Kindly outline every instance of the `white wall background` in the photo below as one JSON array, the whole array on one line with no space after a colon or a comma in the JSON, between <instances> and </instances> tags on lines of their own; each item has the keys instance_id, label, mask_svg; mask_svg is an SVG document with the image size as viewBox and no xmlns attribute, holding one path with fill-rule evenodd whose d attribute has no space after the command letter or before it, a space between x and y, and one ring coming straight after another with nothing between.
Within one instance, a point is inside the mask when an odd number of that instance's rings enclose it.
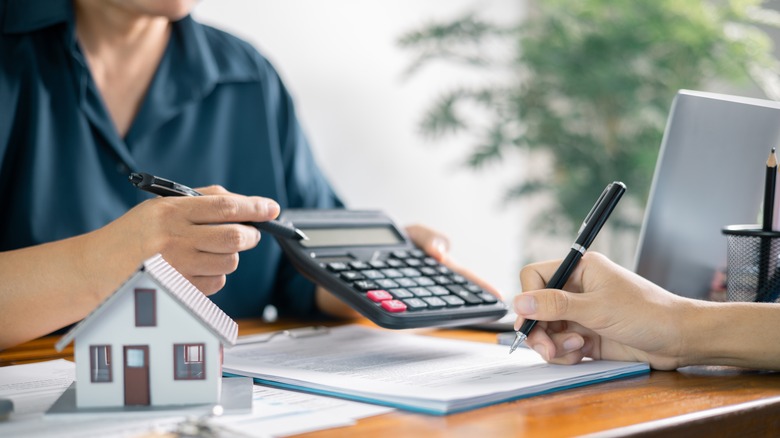
<instances>
[{"instance_id":1,"label":"white wall background","mask_svg":"<svg viewBox=\"0 0 780 438\"><path fill-rule=\"evenodd\" d=\"M525 213L521 215L522 204L500 205L504 190L523 171L521 161L475 172L460 165L470 143L469 137L452 138L433 143L424 139L417 130L417 124L426 108L439 93L454 85L481 79L472 72L458 70L446 65L433 66L406 80L402 74L413 58L413 53L401 50L396 42L400 35L431 21L455 17L468 10L479 10L499 19L515 20L522 12L522 5L512 0L402 0L386 1L344 0L293 0L279 1L235 0L206 0L197 6L194 15L200 21L233 33L251 42L276 66L294 97L299 115L321 165L350 209L377 208L386 211L400 224L422 223L440 230L450 237L453 257L508 295L518 292Z\"/></svg>"}]
</instances>

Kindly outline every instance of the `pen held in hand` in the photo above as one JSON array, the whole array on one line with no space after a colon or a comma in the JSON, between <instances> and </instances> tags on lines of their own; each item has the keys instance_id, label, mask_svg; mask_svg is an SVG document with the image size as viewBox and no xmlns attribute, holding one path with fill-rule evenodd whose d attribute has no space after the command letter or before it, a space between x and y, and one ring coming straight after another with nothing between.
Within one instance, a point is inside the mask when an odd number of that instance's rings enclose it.
<instances>
[{"instance_id":1,"label":"pen held in hand","mask_svg":"<svg viewBox=\"0 0 780 438\"><path fill-rule=\"evenodd\" d=\"M142 190L162 196L202 196L201 193L187 186L162 178L154 176L150 174L141 172L142 173L132 173L129 178L130 182L138 188ZM273 220L264 222L248 222L243 224L252 226L262 231L266 231L275 236L297 240L308 240L308 237L300 230L277 221Z\"/></svg>"},{"instance_id":2,"label":"pen held in hand","mask_svg":"<svg viewBox=\"0 0 780 438\"><path fill-rule=\"evenodd\" d=\"M615 181L607 186L598 199L581 226L577 237L568 254L545 287L552 289L562 289L581 258L585 253L601 229L621 198L627 187L621 182ZM510 349L510 354L521 344L526 340L528 335L536 324L537 320L526 319L516 333L516 337Z\"/></svg>"}]
</instances>

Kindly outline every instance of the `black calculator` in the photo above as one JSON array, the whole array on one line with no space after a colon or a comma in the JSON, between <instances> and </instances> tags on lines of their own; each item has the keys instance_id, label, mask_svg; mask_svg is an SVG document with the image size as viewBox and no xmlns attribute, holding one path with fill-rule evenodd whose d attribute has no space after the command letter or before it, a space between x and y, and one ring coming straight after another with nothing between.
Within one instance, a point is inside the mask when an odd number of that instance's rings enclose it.
<instances>
[{"instance_id":1,"label":"black calculator","mask_svg":"<svg viewBox=\"0 0 780 438\"><path fill-rule=\"evenodd\" d=\"M507 311L505 304L490 293L444 266L415 246L387 215L380 211L368 210L345 210L291 209L285 211L278 220L302 231L309 238L305 240L276 237L286 255L303 275L328 290L379 326L392 329L462 325L495 320L505 315Z\"/></svg>"}]
</instances>

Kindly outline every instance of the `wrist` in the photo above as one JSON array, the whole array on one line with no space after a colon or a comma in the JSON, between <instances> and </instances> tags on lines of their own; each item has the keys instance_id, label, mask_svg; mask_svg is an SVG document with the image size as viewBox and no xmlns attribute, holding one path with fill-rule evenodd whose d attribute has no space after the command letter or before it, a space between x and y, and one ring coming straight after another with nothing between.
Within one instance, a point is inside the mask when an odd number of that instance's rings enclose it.
<instances>
[{"instance_id":1,"label":"wrist","mask_svg":"<svg viewBox=\"0 0 780 438\"><path fill-rule=\"evenodd\" d=\"M676 357L679 367L703 364L711 355L710 350L714 344L713 339L718 328L712 324L714 318L712 314L714 309L705 302L692 299L683 299L677 309L675 318L678 323L677 331L680 341Z\"/></svg>"},{"instance_id":2,"label":"wrist","mask_svg":"<svg viewBox=\"0 0 780 438\"><path fill-rule=\"evenodd\" d=\"M92 298L97 305L120 286L138 268L145 258L139 248L139 244L136 239L128 239L129 236L116 230L110 225L77 237L76 237L79 247L78 272L85 276L85 285L90 285Z\"/></svg>"},{"instance_id":3,"label":"wrist","mask_svg":"<svg viewBox=\"0 0 780 438\"><path fill-rule=\"evenodd\" d=\"M716 365L755 368L777 369L779 365L769 352L776 350L776 342L773 335L777 328L777 306L773 304L745 303L741 302L719 303L690 300L689 308L683 316L681 331L684 346L680 356L680 366L693 365Z\"/></svg>"}]
</instances>

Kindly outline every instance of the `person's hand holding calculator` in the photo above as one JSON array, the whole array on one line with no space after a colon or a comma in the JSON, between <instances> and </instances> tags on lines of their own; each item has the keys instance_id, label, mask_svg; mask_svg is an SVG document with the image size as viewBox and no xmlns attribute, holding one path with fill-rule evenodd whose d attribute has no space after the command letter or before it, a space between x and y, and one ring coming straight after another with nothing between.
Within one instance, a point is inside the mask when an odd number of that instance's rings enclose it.
<instances>
[{"instance_id":1,"label":"person's hand holding calculator","mask_svg":"<svg viewBox=\"0 0 780 438\"><path fill-rule=\"evenodd\" d=\"M280 216L279 221L301 230L309 239L299 240L276 236L284 251L299 271L380 326L397 329L420 327L462 325L498 319L506 313L506 307L495 290L447 258L447 239L429 229L419 226L411 226L404 234L384 213L377 211L326 210L287 210Z\"/></svg>"},{"instance_id":2,"label":"person's hand holding calculator","mask_svg":"<svg viewBox=\"0 0 780 438\"><path fill-rule=\"evenodd\" d=\"M450 256L450 241L448 238L437 231L422 225L415 224L405 227L405 231L412 243L438 262L471 281L500 300L503 299L502 294L485 280L481 278L473 272L459 263Z\"/></svg>"}]
</instances>

